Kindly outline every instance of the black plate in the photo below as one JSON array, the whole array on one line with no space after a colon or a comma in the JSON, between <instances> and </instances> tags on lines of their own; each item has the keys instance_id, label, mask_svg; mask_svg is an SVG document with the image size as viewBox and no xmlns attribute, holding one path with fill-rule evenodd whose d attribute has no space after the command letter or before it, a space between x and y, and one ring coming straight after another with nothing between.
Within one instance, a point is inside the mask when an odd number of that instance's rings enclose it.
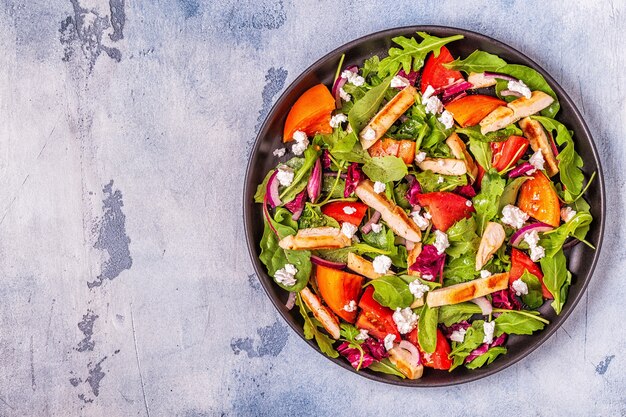
<instances>
[{"instance_id":1,"label":"black plate","mask_svg":"<svg viewBox=\"0 0 626 417\"><path fill-rule=\"evenodd\" d=\"M375 54L384 57L392 45L391 38L398 36L414 36L416 31L424 31L440 37L462 34L465 38L447 45L453 56L465 57L477 49L497 54L509 63L522 64L532 67L542 74L558 96L561 106L557 119L573 130L576 148L584 160L583 170L588 178L593 172L597 172L597 176L584 197L589 201L594 219L587 239L597 247L595 251L582 244L567 251L568 267L573 275L569 296L561 315L557 316L547 302L539 311L552 322L542 331L530 336L510 336L507 343L508 353L498 358L490 365L473 371L460 367L451 373L426 369L422 378L414 381L364 370L357 374L378 381L398 385L428 387L444 386L470 382L498 372L515 363L535 350L555 332L572 312L582 296L591 278L598 259L604 231L605 197L603 175L598 155L589 130L571 99L546 71L520 52L501 42L480 34L461 29L437 26L415 26L392 29L375 33L353 41L336 49L313 64L290 85L277 101L261 127L247 167L244 192L244 220L248 249L257 275L266 292L281 315L299 336L303 337L302 320L296 308L289 312L284 305L287 299L287 292L279 288L268 275L264 266L258 259L260 252L259 244L263 231L262 205L254 203L253 198L256 188L269 170L275 167L277 159L271 155L274 149L282 147L282 131L288 111L299 96L310 87L321 82L330 87L341 55L346 54L344 65L354 64L361 65L364 60ZM331 361L352 372L356 372L344 358L340 357ZM322 354L314 341L307 341L312 348Z\"/></svg>"}]
</instances>

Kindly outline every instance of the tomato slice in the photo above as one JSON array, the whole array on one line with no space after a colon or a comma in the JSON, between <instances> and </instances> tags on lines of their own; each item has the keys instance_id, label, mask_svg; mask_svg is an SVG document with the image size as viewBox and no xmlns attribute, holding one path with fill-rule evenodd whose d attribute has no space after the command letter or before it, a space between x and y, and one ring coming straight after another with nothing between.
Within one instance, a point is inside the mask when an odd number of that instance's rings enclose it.
<instances>
[{"instance_id":1,"label":"tomato slice","mask_svg":"<svg viewBox=\"0 0 626 417\"><path fill-rule=\"evenodd\" d=\"M382 306L376 301L372 297L374 290L373 286L368 286L361 297L358 306L362 310L357 319L356 328L368 330L369 334L381 340L385 338L388 334L392 334L396 336L396 341L400 341L401 336L393 319L393 315L394 311L387 307Z\"/></svg>"},{"instance_id":2,"label":"tomato slice","mask_svg":"<svg viewBox=\"0 0 626 417\"><path fill-rule=\"evenodd\" d=\"M348 222L356 226L360 225L364 217L368 207L366 204L359 202L352 202L339 201L326 204L321 208L322 213L340 222Z\"/></svg>"},{"instance_id":3,"label":"tomato slice","mask_svg":"<svg viewBox=\"0 0 626 417\"><path fill-rule=\"evenodd\" d=\"M411 140L397 140L389 138L385 138L378 141L368 149L369 154L374 157L385 156L395 156L400 158L408 165L413 163L415 156L415 142Z\"/></svg>"},{"instance_id":4,"label":"tomato slice","mask_svg":"<svg viewBox=\"0 0 626 417\"><path fill-rule=\"evenodd\" d=\"M452 113L455 120L463 127L474 126L478 124L481 120L498 107L506 105L506 102L495 97L484 95L469 95L455 100L445 105L446 110Z\"/></svg>"},{"instance_id":5,"label":"tomato slice","mask_svg":"<svg viewBox=\"0 0 626 417\"><path fill-rule=\"evenodd\" d=\"M540 171L533 174L531 179L525 181L520 190L518 197L518 207L526 213L537 220L550 225L554 227L558 227L560 223L560 205L557 193L554 189L550 180Z\"/></svg>"},{"instance_id":6,"label":"tomato slice","mask_svg":"<svg viewBox=\"0 0 626 417\"><path fill-rule=\"evenodd\" d=\"M475 210L472 204L466 204L469 200L459 195L449 192L430 192L432 193L421 194L417 196L419 205L427 207L432 218L433 225L439 230L444 232L457 222L465 218L469 218Z\"/></svg>"},{"instance_id":7,"label":"tomato slice","mask_svg":"<svg viewBox=\"0 0 626 417\"><path fill-rule=\"evenodd\" d=\"M441 46L439 55L436 57L431 53L426 61L422 72L421 87L421 92L424 93L429 84L431 86L436 90L447 86L463 78L462 74L458 71L449 69L444 67L443 64L452 62L454 59L449 50L445 46Z\"/></svg>"},{"instance_id":8,"label":"tomato slice","mask_svg":"<svg viewBox=\"0 0 626 417\"><path fill-rule=\"evenodd\" d=\"M543 279L543 273L539 266L532 261L525 253L513 247L511 255L511 268L509 274L509 282L511 284L522 276L525 270L534 275L537 276L541 283L542 287L542 294L545 299L553 299L552 295L545 285Z\"/></svg>"},{"instance_id":9,"label":"tomato slice","mask_svg":"<svg viewBox=\"0 0 626 417\"><path fill-rule=\"evenodd\" d=\"M523 137L512 135L506 141L500 142L491 142L492 158L492 165L499 173L513 166L526 152L529 146L529 141Z\"/></svg>"},{"instance_id":10,"label":"tomato slice","mask_svg":"<svg viewBox=\"0 0 626 417\"><path fill-rule=\"evenodd\" d=\"M364 278L362 276L331 268L318 265L316 268L316 280L320 294L324 301L333 312L347 322L354 323L357 316L356 304L359 299L362 284ZM354 311L347 311L343 308L349 305L353 300L355 305Z\"/></svg>"},{"instance_id":11,"label":"tomato slice","mask_svg":"<svg viewBox=\"0 0 626 417\"><path fill-rule=\"evenodd\" d=\"M283 142L288 142L292 141L294 132L298 130L303 131L309 136L319 133L331 133L332 129L329 123L332 111L335 109L335 100L327 87L323 84L318 84L303 93L296 101L288 113L285 123L284 129Z\"/></svg>"},{"instance_id":12,"label":"tomato slice","mask_svg":"<svg viewBox=\"0 0 626 417\"><path fill-rule=\"evenodd\" d=\"M407 335L407 340L417 346L420 352L423 366L441 370L449 370L452 365L452 360L447 356L450 354L451 350L450 344L441 331L437 328L437 342L435 350L433 353L424 353L421 348L418 341L418 328L416 328Z\"/></svg>"}]
</instances>

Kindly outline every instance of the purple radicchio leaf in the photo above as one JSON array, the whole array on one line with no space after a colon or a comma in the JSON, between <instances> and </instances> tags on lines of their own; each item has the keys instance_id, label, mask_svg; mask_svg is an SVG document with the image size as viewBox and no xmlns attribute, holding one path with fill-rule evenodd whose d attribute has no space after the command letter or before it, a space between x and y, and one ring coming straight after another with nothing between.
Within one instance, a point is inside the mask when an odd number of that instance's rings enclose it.
<instances>
[{"instance_id":1,"label":"purple radicchio leaf","mask_svg":"<svg viewBox=\"0 0 626 417\"><path fill-rule=\"evenodd\" d=\"M438 275L442 278L445 260L445 252L439 255L437 248L433 245L425 245L416 260L414 264L410 266L409 270L420 272L421 278L432 282Z\"/></svg>"},{"instance_id":2,"label":"purple radicchio leaf","mask_svg":"<svg viewBox=\"0 0 626 417\"><path fill-rule=\"evenodd\" d=\"M361 169L357 163L353 163L348 167L346 181L344 192L344 197L349 197L355 190L359 183L364 177L364 175Z\"/></svg>"}]
</instances>

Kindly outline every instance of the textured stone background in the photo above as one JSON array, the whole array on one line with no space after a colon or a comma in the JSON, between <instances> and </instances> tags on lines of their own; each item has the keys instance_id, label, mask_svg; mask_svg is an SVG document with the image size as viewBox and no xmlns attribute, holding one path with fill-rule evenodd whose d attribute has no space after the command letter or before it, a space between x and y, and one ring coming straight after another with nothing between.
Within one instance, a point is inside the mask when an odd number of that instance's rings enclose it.
<instances>
[{"instance_id":1,"label":"textured stone background","mask_svg":"<svg viewBox=\"0 0 626 417\"><path fill-rule=\"evenodd\" d=\"M625 54L626 8L624 1L457 1L345 2L197 0L3 0L0 6L0 346L0 415L74 416L353 415L377 414L462 415L625 415L626 262L624 213L626 104ZM314 60L343 43L376 30L410 24L445 24L479 31L515 46L545 67L575 100L592 130L604 164L608 194L608 228L601 262L586 296L562 328L543 347L518 364L493 377L464 386L430 390L403 389L370 382L330 364L293 334L280 319L255 278L244 244L241 196L245 162L257 128L279 93Z\"/></svg>"}]
</instances>

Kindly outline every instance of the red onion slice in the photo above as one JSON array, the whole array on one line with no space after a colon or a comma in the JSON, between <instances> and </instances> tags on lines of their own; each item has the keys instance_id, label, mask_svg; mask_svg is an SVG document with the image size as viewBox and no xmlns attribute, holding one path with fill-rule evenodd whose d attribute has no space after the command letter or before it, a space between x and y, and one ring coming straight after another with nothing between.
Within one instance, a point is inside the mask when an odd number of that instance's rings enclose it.
<instances>
[{"instance_id":1,"label":"red onion slice","mask_svg":"<svg viewBox=\"0 0 626 417\"><path fill-rule=\"evenodd\" d=\"M493 309L492 305L488 299L486 297L482 296L471 300L471 302L479 306L483 315L488 315L492 313Z\"/></svg>"},{"instance_id":2,"label":"red onion slice","mask_svg":"<svg viewBox=\"0 0 626 417\"><path fill-rule=\"evenodd\" d=\"M551 133L549 132L548 131L548 136L553 153L555 157L559 155L559 152L554 139Z\"/></svg>"},{"instance_id":3,"label":"red onion slice","mask_svg":"<svg viewBox=\"0 0 626 417\"><path fill-rule=\"evenodd\" d=\"M465 91L463 91L444 99L442 99L442 103L445 105L450 103L454 101L463 97L467 96L467 92Z\"/></svg>"},{"instance_id":4,"label":"red onion slice","mask_svg":"<svg viewBox=\"0 0 626 417\"><path fill-rule=\"evenodd\" d=\"M313 204L320 195L321 191L322 181L322 172L320 159L318 158L315 164L308 181L307 186L307 192L310 200Z\"/></svg>"},{"instance_id":5,"label":"red onion slice","mask_svg":"<svg viewBox=\"0 0 626 417\"><path fill-rule=\"evenodd\" d=\"M520 229L511 236L510 243L513 247L519 247L519 246L523 240L525 233L535 230L539 233L549 231L553 229L553 227L547 224L541 222L537 222L525 226Z\"/></svg>"},{"instance_id":6,"label":"red onion slice","mask_svg":"<svg viewBox=\"0 0 626 417\"><path fill-rule=\"evenodd\" d=\"M368 221L366 223L361 229L362 233L366 234L370 232L373 224L375 224L379 221L381 217L381 213L377 211L375 211Z\"/></svg>"},{"instance_id":7,"label":"red onion slice","mask_svg":"<svg viewBox=\"0 0 626 417\"><path fill-rule=\"evenodd\" d=\"M346 264L343 263L330 261L322 258L315 255L311 255L310 259L313 264L325 267L342 270L346 268Z\"/></svg>"},{"instance_id":8,"label":"red onion slice","mask_svg":"<svg viewBox=\"0 0 626 417\"><path fill-rule=\"evenodd\" d=\"M282 201L280 200L278 188L279 188L279 182L277 178L278 173L278 169L276 169L268 181L266 188L266 197L267 201L273 208L277 206L282 205Z\"/></svg>"},{"instance_id":9,"label":"red onion slice","mask_svg":"<svg viewBox=\"0 0 626 417\"><path fill-rule=\"evenodd\" d=\"M414 367L415 367L419 366L421 362L420 357L419 351L418 351L417 347L410 342L406 340L403 340L399 343L399 347L407 351L411 354L410 360L410 364Z\"/></svg>"},{"instance_id":10,"label":"red onion slice","mask_svg":"<svg viewBox=\"0 0 626 417\"><path fill-rule=\"evenodd\" d=\"M518 79L509 75L495 72L493 72L486 71L483 73L485 78L495 78L510 81L518 81Z\"/></svg>"},{"instance_id":11,"label":"red onion slice","mask_svg":"<svg viewBox=\"0 0 626 417\"><path fill-rule=\"evenodd\" d=\"M442 94L442 101L449 99L454 96L471 88L472 88L472 84L464 80L460 80L445 88Z\"/></svg>"},{"instance_id":12,"label":"red onion slice","mask_svg":"<svg viewBox=\"0 0 626 417\"><path fill-rule=\"evenodd\" d=\"M272 224L272 220L267 207L268 201L267 192L266 194L263 205L263 214L271 230L278 236L278 232Z\"/></svg>"},{"instance_id":13,"label":"red onion slice","mask_svg":"<svg viewBox=\"0 0 626 417\"><path fill-rule=\"evenodd\" d=\"M512 169L508 174L509 178L514 178L530 174L536 170L536 169L533 165L528 162L525 162L521 164Z\"/></svg>"},{"instance_id":14,"label":"red onion slice","mask_svg":"<svg viewBox=\"0 0 626 417\"><path fill-rule=\"evenodd\" d=\"M285 307L289 310L290 310L294 307L296 298L296 293L294 292L289 292L289 295L287 300L285 304Z\"/></svg>"},{"instance_id":15,"label":"red onion slice","mask_svg":"<svg viewBox=\"0 0 626 417\"><path fill-rule=\"evenodd\" d=\"M500 93L501 96L510 96L521 97L524 96L520 93L516 91L508 90L510 89L504 89L506 90L501 90Z\"/></svg>"}]
</instances>

